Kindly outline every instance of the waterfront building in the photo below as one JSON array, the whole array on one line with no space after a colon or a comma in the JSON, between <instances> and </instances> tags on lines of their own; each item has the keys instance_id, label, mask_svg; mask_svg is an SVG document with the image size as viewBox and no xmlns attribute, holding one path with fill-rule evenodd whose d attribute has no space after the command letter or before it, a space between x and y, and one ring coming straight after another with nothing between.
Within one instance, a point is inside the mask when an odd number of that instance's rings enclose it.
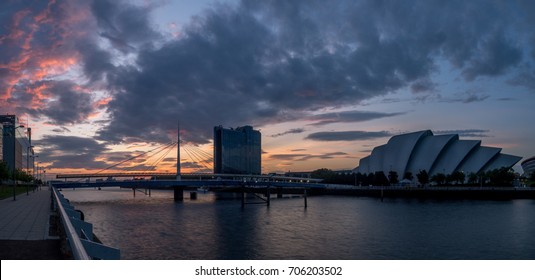
<instances>
[{"instance_id":1,"label":"waterfront building","mask_svg":"<svg viewBox=\"0 0 535 280\"><path fill-rule=\"evenodd\" d=\"M421 131L393 136L386 144L374 148L371 154L361 159L355 171L364 174L382 172L387 177L390 171L395 171L401 179L408 171L414 176L424 169L430 176L440 173L447 175L457 171L467 174L502 168L510 168L519 161L521 157L501 153L501 148L481 146L481 140L459 140L459 134L435 135L429 130Z\"/></svg>"},{"instance_id":2,"label":"waterfront building","mask_svg":"<svg viewBox=\"0 0 535 280\"><path fill-rule=\"evenodd\" d=\"M26 135L25 130L20 124L16 115L0 115L0 122L2 129L0 144L1 148L0 156L0 160L4 161L9 169L13 171L13 168L19 169L23 169L26 165L25 157L28 157L31 150L27 148L31 146L29 138ZM12 166L14 162L16 166Z\"/></svg>"},{"instance_id":3,"label":"waterfront building","mask_svg":"<svg viewBox=\"0 0 535 280\"><path fill-rule=\"evenodd\" d=\"M525 175L528 176L535 172L535 156L532 157L527 159L522 162L521 165L523 169Z\"/></svg>"},{"instance_id":4,"label":"waterfront building","mask_svg":"<svg viewBox=\"0 0 535 280\"><path fill-rule=\"evenodd\" d=\"M214 173L219 174L261 174L261 134L258 130L254 130L252 126L246 126L228 129L217 125L214 129Z\"/></svg>"}]
</instances>

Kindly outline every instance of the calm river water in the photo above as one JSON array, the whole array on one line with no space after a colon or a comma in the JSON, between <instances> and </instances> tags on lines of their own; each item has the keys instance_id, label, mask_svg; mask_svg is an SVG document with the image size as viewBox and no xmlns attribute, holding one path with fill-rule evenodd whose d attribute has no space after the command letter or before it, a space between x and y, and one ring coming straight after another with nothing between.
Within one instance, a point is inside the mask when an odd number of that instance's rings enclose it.
<instances>
[{"instance_id":1,"label":"calm river water","mask_svg":"<svg viewBox=\"0 0 535 280\"><path fill-rule=\"evenodd\" d=\"M535 259L535 200L488 201L484 200L450 200L386 199L382 202L378 198L334 196L308 197L308 208L304 208L303 199L298 197L271 199L271 206L259 205L247 205L242 210L240 200L232 194L218 195L210 192L200 193L197 200L186 199L179 203L173 202L173 191L153 191L150 197L138 192L134 198L131 190L115 188L104 188L100 190L62 190L76 208L84 212L86 221L93 223L94 231L104 244L119 248L122 259L356 259Z\"/></svg>"}]
</instances>

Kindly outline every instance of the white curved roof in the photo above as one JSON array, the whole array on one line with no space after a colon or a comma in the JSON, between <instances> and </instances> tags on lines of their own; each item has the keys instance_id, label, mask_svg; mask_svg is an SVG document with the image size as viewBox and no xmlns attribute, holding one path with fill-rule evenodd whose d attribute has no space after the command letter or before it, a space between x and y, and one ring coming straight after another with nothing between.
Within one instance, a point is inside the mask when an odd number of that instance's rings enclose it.
<instances>
[{"instance_id":1,"label":"white curved roof","mask_svg":"<svg viewBox=\"0 0 535 280\"><path fill-rule=\"evenodd\" d=\"M390 139L386 145L382 169L386 174L390 171L395 171L399 176L403 176L405 173L405 171L412 153L418 143L423 137L432 136L432 132L430 130L422 131L399 135L395 136Z\"/></svg>"},{"instance_id":2,"label":"white curved roof","mask_svg":"<svg viewBox=\"0 0 535 280\"><path fill-rule=\"evenodd\" d=\"M502 154L500 153L494 158L485 166L483 171L488 171L490 170L502 168L502 167L509 168L513 167L517 162L521 160L521 157L507 154Z\"/></svg>"},{"instance_id":3,"label":"white curved roof","mask_svg":"<svg viewBox=\"0 0 535 280\"><path fill-rule=\"evenodd\" d=\"M357 172L359 172L363 174L367 174L370 173L369 168L369 162L370 156L367 156L363 158L359 161L359 167L357 168Z\"/></svg>"},{"instance_id":4,"label":"white curved roof","mask_svg":"<svg viewBox=\"0 0 535 280\"><path fill-rule=\"evenodd\" d=\"M369 172L372 173L383 171L383 165L384 155L386 147L386 145L380 145L382 146L378 146L372 150L372 153L370 157L369 164Z\"/></svg>"},{"instance_id":5,"label":"white curved roof","mask_svg":"<svg viewBox=\"0 0 535 280\"><path fill-rule=\"evenodd\" d=\"M459 139L458 135L453 134L451 135L439 135L431 137L425 137L413 151L412 156L407 167L406 172L411 172L412 174L416 174L422 170L430 170L433 165L438 158L441 152L450 142L455 141Z\"/></svg>"},{"instance_id":6,"label":"white curved roof","mask_svg":"<svg viewBox=\"0 0 535 280\"><path fill-rule=\"evenodd\" d=\"M510 168L522 158L513 155L501 154L501 148L481 146L481 140L459 140L458 134L434 136L430 130L410 133L394 136L385 144L374 148L369 156L362 158L359 163L358 172L363 173L383 172L387 176L389 171L396 171L401 178L407 171L417 174L421 170L427 171L431 176L437 173L451 174L455 171L462 171L466 174L496 169L503 167ZM534 161L526 160L522 162L531 165Z\"/></svg>"},{"instance_id":7,"label":"white curved roof","mask_svg":"<svg viewBox=\"0 0 535 280\"><path fill-rule=\"evenodd\" d=\"M535 171L535 156L530 158L529 158L525 160L521 163L521 165L523 169L525 174L528 175Z\"/></svg>"},{"instance_id":8,"label":"white curved roof","mask_svg":"<svg viewBox=\"0 0 535 280\"><path fill-rule=\"evenodd\" d=\"M501 148L486 147L482 146L478 146L470 152L462 163L458 166L457 170L461 171L467 174L472 173L477 173L482 170L484 166L485 166L496 156L501 152Z\"/></svg>"},{"instance_id":9,"label":"white curved roof","mask_svg":"<svg viewBox=\"0 0 535 280\"><path fill-rule=\"evenodd\" d=\"M477 140L460 140L452 142L445 148L437 159L434 165L428 173L432 176L433 175L438 173L449 174L453 173L459 165L473 149L480 146L481 141Z\"/></svg>"}]
</instances>

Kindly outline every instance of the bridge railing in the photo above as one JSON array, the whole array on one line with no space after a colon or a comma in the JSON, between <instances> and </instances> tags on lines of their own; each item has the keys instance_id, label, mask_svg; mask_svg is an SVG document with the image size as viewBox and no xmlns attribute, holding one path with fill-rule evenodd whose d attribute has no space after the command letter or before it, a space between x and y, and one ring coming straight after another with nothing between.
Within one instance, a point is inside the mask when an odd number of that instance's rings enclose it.
<instances>
[{"instance_id":1,"label":"bridge railing","mask_svg":"<svg viewBox=\"0 0 535 280\"><path fill-rule=\"evenodd\" d=\"M106 259L111 260L116 259L120 259L120 252L118 249L103 245L93 241L93 225L84 221L83 220L81 212L76 211L67 199L54 187L52 187L52 192L54 205L59 214L73 258L77 260Z\"/></svg>"}]
</instances>

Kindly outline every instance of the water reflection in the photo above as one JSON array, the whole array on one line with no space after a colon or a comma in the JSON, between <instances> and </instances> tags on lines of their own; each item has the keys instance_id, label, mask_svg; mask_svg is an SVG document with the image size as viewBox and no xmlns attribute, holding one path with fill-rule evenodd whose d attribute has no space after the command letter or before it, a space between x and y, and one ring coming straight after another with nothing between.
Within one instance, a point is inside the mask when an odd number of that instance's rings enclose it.
<instances>
[{"instance_id":1,"label":"water reflection","mask_svg":"<svg viewBox=\"0 0 535 280\"><path fill-rule=\"evenodd\" d=\"M531 259L535 258L535 243L533 239L535 232L535 203L531 200L497 201L437 201L410 199L386 199L381 203L379 199L369 198L324 196L320 197L309 197L309 207L305 209L301 198L272 199L270 208L263 205L247 205L242 209L239 195L231 194L198 193L198 200L190 200L187 194L183 202L174 203L172 191L152 191L150 197L138 192L134 198L131 190L110 188L100 190L63 190L64 195L79 209L83 210L87 220L94 224L94 231L104 243L121 249L122 257L126 259Z\"/></svg>"}]
</instances>

